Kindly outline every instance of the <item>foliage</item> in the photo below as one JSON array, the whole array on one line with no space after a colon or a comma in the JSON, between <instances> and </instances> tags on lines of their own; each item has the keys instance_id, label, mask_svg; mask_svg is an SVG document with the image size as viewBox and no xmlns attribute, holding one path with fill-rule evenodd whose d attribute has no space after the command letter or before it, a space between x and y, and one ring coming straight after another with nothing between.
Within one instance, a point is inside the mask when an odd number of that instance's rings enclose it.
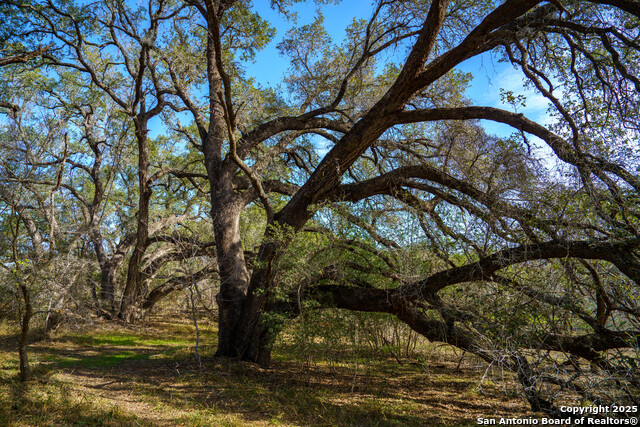
<instances>
[{"instance_id":1,"label":"foliage","mask_svg":"<svg viewBox=\"0 0 640 427\"><path fill-rule=\"evenodd\" d=\"M282 331L292 331L296 352L308 361L318 351L336 352L345 341L357 348L387 340L386 330L446 343L514 373L531 408L555 416L565 402L637 403L639 317L640 249L639 172L640 13L634 2L593 0L543 3L535 0L480 1L455 0L375 1L367 19L353 19L341 41L328 32L322 6L311 23L293 24L277 46L290 65L281 84L265 88L248 75L246 65L275 38L276 30L245 0L190 1L154 0L144 4L106 0L91 2L6 0L0 8L3 21L20 23L20 31L2 30L0 105L0 234L0 261L8 284L1 292L22 297L28 320L31 292L36 312L60 308L131 322L148 315L157 302L184 289L197 328L195 301L210 305L215 292L218 321L217 355L266 365ZM477 104L467 93L473 75L459 71L461 63L490 54L549 105L547 119L537 122L526 116L529 100L508 88L496 88L506 108ZM510 136L488 133L485 120L511 126ZM293 20L292 1L271 1L272 6ZM386 349L399 358L401 339Z\"/></svg>"}]
</instances>

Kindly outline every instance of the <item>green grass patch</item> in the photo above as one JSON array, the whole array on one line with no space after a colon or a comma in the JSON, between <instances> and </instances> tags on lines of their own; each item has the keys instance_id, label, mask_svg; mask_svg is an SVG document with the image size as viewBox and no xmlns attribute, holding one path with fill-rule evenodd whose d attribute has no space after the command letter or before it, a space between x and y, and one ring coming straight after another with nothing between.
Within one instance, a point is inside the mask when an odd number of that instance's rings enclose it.
<instances>
[{"instance_id":1,"label":"green grass patch","mask_svg":"<svg viewBox=\"0 0 640 427\"><path fill-rule=\"evenodd\" d=\"M147 360L152 355L148 354L142 354L131 351L126 351L121 353L111 354L101 354L93 356L57 356L51 359L61 368L79 367L86 368L109 368L128 361L141 360Z\"/></svg>"},{"instance_id":2,"label":"green grass patch","mask_svg":"<svg viewBox=\"0 0 640 427\"><path fill-rule=\"evenodd\" d=\"M106 334L104 335L82 335L70 337L71 341L81 345L92 346L111 346L128 347L151 346L166 346L170 347L175 346L187 346L193 342L193 341L186 339L167 339L149 338L145 336L128 335L120 334Z\"/></svg>"}]
</instances>

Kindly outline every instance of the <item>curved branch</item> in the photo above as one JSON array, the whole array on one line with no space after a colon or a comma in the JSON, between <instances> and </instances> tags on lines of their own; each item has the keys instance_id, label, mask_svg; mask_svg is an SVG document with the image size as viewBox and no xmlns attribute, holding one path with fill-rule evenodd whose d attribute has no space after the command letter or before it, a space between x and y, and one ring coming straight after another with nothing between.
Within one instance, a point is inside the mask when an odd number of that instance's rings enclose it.
<instances>
[{"instance_id":1,"label":"curved branch","mask_svg":"<svg viewBox=\"0 0 640 427\"><path fill-rule=\"evenodd\" d=\"M491 107L483 107L475 106L473 107L429 109L419 110L403 111L395 114L393 119L396 124L402 124L441 120L469 120L478 119L489 120L509 125L517 129L534 135L545 141L560 159L579 168L589 166L593 169L612 173L623 179L640 192L640 180L618 165L605 160L578 153L568 142L545 127L527 118L522 114L515 113Z\"/></svg>"},{"instance_id":2,"label":"curved branch","mask_svg":"<svg viewBox=\"0 0 640 427\"><path fill-rule=\"evenodd\" d=\"M604 242L595 243L584 241L562 241L558 240L503 249L476 262L438 272L418 282L406 285L397 290L404 295L421 297L426 294L433 294L446 287L459 283L491 279L497 271L506 267L528 261L569 257L587 259L595 259L609 261L632 280L640 285L640 262L634 259L631 251L640 247L640 239L633 239L628 241L616 243Z\"/></svg>"},{"instance_id":3,"label":"curved branch","mask_svg":"<svg viewBox=\"0 0 640 427\"><path fill-rule=\"evenodd\" d=\"M26 52L11 56L7 57L0 58L0 67L12 64L21 63L25 63L31 59L40 56L51 48L54 44L50 44L39 48L33 51Z\"/></svg>"}]
</instances>

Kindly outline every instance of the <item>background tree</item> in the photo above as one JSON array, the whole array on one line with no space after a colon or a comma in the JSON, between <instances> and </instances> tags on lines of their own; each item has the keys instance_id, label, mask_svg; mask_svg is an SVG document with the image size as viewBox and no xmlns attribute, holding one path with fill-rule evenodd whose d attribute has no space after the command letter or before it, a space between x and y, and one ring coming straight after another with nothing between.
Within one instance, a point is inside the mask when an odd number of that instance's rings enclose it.
<instances>
[{"instance_id":1,"label":"background tree","mask_svg":"<svg viewBox=\"0 0 640 427\"><path fill-rule=\"evenodd\" d=\"M26 382L31 376L27 347L32 318L43 313L45 332L51 324L52 317L72 296L77 284L86 274L86 264L79 255L81 242L77 234L69 232L67 225L73 224L74 218L68 209L69 205L58 197L64 168L66 162L51 163L47 155L53 145L65 140L65 153L67 139L61 135L61 122L52 116L36 117L33 106L42 98L43 92L30 84L39 73L26 70L21 81L14 79L12 89L22 92L23 98L12 97L10 116L3 122L0 142L3 158L0 168L0 205L3 241L0 253L0 260L2 283L2 294L13 295L21 329L18 349L20 357L20 379ZM49 175L54 177L50 183L43 182Z\"/></svg>"},{"instance_id":2,"label":"background tree","mask_svg":"<svg viewBox=\"0 0 640 427\"><path fill-rule=\"evenodd\" d=\"M78 143L71 155L72 170L80 171L80 189L70 183L67 187L80 204L86 223L83 233L88 231L101 272L100 298L106 309L102 314L108 316L117 315L131 322L136 316L136 309L143 302L146 283L160 267L171 260L162 244L174 242L176 237L157 237L151 241L152 235L188 218L194 196L178 184L178 192L166 191L155 201L151 201L154 187L162 185L171 190L167 183L170 174L184 180L199 176L186 170L193 160L180 165L180 156L169 155L169 151L176 143L174 139L163 137L150 140L149 121L161 114L166 107L178 108L165 99L172 93L164 87L157 69L157 60L149 53L156 42L158 25L180 10L183 6L160 2L149 12L149 26L143 30L134 24L145 20L145 11L117 3L96 4L90 8L66 10L67 5L50 3L45 6L20 3L14 5L32 14L31 30L43 37L50 37L56 46L47 57L57 74L55 83L50 83L48 89L58 108L69 116L70 124L77 133ZM125 285L117 308L115 297L120 266L126 261L128 265ZM138 164L130 169L123 156L128 156L131 140L136 143ZM114 236L105 241L105 230L117 224L129 234ZM178 199L183 211L180 215L160 209ZM132 173L138 176L137 191L130 181ZM137 209L129 205L131 196L137 198ZM136 225L132 230L130 220L135 214ZM155 255L147 253L151 246L156 247ZM100 28L93 27L94 22L101 23ZM155 153L159 154L157 160L150 157Z\"/></svg>"}]
</instances>

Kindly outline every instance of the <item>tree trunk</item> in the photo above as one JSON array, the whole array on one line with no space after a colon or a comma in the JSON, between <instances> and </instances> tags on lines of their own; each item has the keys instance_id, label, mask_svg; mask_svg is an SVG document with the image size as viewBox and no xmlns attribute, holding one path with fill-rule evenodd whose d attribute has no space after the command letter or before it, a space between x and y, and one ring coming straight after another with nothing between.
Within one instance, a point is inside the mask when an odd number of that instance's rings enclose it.
<instances>
[{"instance_id":1,"label":"tree trunk","mask_svg":"<svg viewBox=\"0 0 640 427\"><path fill-rule=\"evenodd\" d=\"M269 324L265 324L263 314L268 310L270 281L272 277L272 268L276 253L277 243L273 242L264 243L257 258L266 261L266 265L254 270L251 279L250 288L261 290L257 292L251 292L245 299L234 336L234 346L243 360L254 362L264 366L269 365L271 354L271 346L281 325L272 324L277 320L271 319Z\"/></svg>"},{"instance_id":2,"label":"tree trunk","mask_svg":"<svg viewBox=\"0 0 640 427\"><path fill-rule=\"evenodd\" d=\"M216 297L219 312L218 317L218 341L217 356L240 358L252 360L252 357L247 357L246 346L238 346L239 336L245 333L245 316L250 312L245 309L248 288L251 279L245 260L239 230L239 217L246 203L234 187L233 178L240 167L231 156L223 157L223 145L234 131L235 124L229 113L235 109L231 103L230 84L229 77L224 75L222 53L220 42L219 18L229 4L223 7L208 2L207 9L209 32L206 51L209 100L209 123L207 129L200 128L205 165L210 186L211 214L215 236L218 268L220 280L220 291ZM222 83L226 76L226 83Z\"/></svg>"},{"instance_id":3,"label":"tree trunk","mask_svg":"<svg viewBox=\"0 0 640 427\"><path fill-rule=\"evenodd\" d=\"M270 364L272 348L274 342L283 325L283 321L279 319L269 319L268 323L264 323L264 313L260 313L261 315L259 320L248 340L246 349L243 355L243 360L251 361L260 365L266 367Z\"/></svg>"},{"instance_id":4,"label":"tree trunk","mask_svg":"<svg viewBox=\"0 0 640 427\"><path fill-rule=\"evenodd\" d=\"M91 235L91 239L101 272L100 294L98 311L104 313L108 312L114 318L116 314L115 292L118 272L130 248L134 243L135 235L131 234L126 235L119 243L116 248L114 253L109 257L105 252L103 246L103 237L95 225L94 230Z\"/></svg>"},{"instance_id":5,"label":"tree trunk","mask_svg":"<svg viewBox=\"0 0 640 427\"><path fill-rule=\"evenodd\" d=\"M266 268L258 268L250 275L246 265L239 229L239 221L244 203L237 198L231 183L231 174L235 168L229 168L228 176L221 174L212 193L212 210L211 215L213 220L220 280L220 291L216 297L218 308L218 347L216 356L231 357L267 365L270 360L270 348L274 329L262 325L263 303L268 299L247 298L250 282L270 280L272 256ZM268 285L259 287L259 289L268 289ZM264 245L270 248L276 244Z\"/></svg>"},{"instance_id":6,"label":"tree trunk","mask_svg":"<svg viewBox=\"0 0 640 427\"><path fill-rule=\"evenodd\" d=\"M147 248L147 243L149 235L149 206L152 192L151 183L148 175L149 163L149 156L147 140L147 122L142 113L135 121L136 127L136 136L138 143L138 172L140 193L137 223L136 242L128 267L126 284L121 303L119 317L126 322L131 322L134 320L136 299L139 293L139 289L142 279L140 269L141 264Z\"/></svg>"},{"instance_id":7,"label":"tree trunk","mask_svg":"<svg viewBox=\"0 0 640 427\"><path fill-rule=\"evenodd\" d=\"M115 315L115 300L114 296L115 286L115 276L120 263L108 258L103 247L103 238L95 222L95 214L92 206L90 214L92 218L91 221L93 229L90 234L91 240L101 272L100 296L99 301L96 302L98 311L105 310L109 312L112 316Z\"/></svg>"},{"instance_id":8,"label":"tree trunk","mask_svg":"<svg viewBox=\"0 0 640 427\"><path fill-rule=\"evenodd\" d=\"M242 357L235 345L235 335L237 331L237 326L240 320L249 282L249 273L247 269L239 231L239 221L241 206L228 198L234 197L233 193L220 191L212 195L212 216L216 241L217 257L220 279L220 291L216 297L218 308L218 343L217 356L236 357Z\"/></svg>"},{"instance_id":9,"label":"tree trunk","mask_svg":"<svg viewBox=\"0 0 640 427\"><path fill-rule=\"evenodd\" d=\"M101 268L101 283L100 298L102 302L106 307L106 310L110 312L113 315L115 315L115 282L117 270L117 266L111 264L107 264L104 268Z\"/></svg>"},{"instance_id":10,"label":"tree trunk","mask_svg":"<svg viewBox=\"0 0 640 427\"><path fill-rule=\"evenodd\" d=\"M206 52L209 99L209 127L200 131L205 164L210 187L211 214L216 244L216 252L220 283L220 290L216 298L218 306L218 345L216 356L231 357L241 357L240 353L234 342L248 288L250 276L246 264L239 231L239 218L245 203L236 192L233 183L233 178L239 166L228 156L223 158L223 146L229 135L235 129L229 129L225 117L225 107L232 111L233 105L224 105L221 101L225 88L221 69L222 59L221 47L216 48L215 33L219 36L218 17L221 12L217 7L211 8L212 3L207 5L208 22L210 30L207 40L207 48Z\"/></svg>"},{"instance_id":11,"label":"tree trunk","mask_svg":"<svg viewBox=\"0 0 640 427\"><path fill-rule=\"evenodd\" d=\"M31 377L31 369L29 363L27 349L27 342L29 330L29 326L32 315L32 308L29 291L26 285L20 283L20 288L23 296L24 306L24 312L22 313L21 324L21 332L19 346L19 376L21 381L28 381Z\"/></svg>"}]
</instances>

